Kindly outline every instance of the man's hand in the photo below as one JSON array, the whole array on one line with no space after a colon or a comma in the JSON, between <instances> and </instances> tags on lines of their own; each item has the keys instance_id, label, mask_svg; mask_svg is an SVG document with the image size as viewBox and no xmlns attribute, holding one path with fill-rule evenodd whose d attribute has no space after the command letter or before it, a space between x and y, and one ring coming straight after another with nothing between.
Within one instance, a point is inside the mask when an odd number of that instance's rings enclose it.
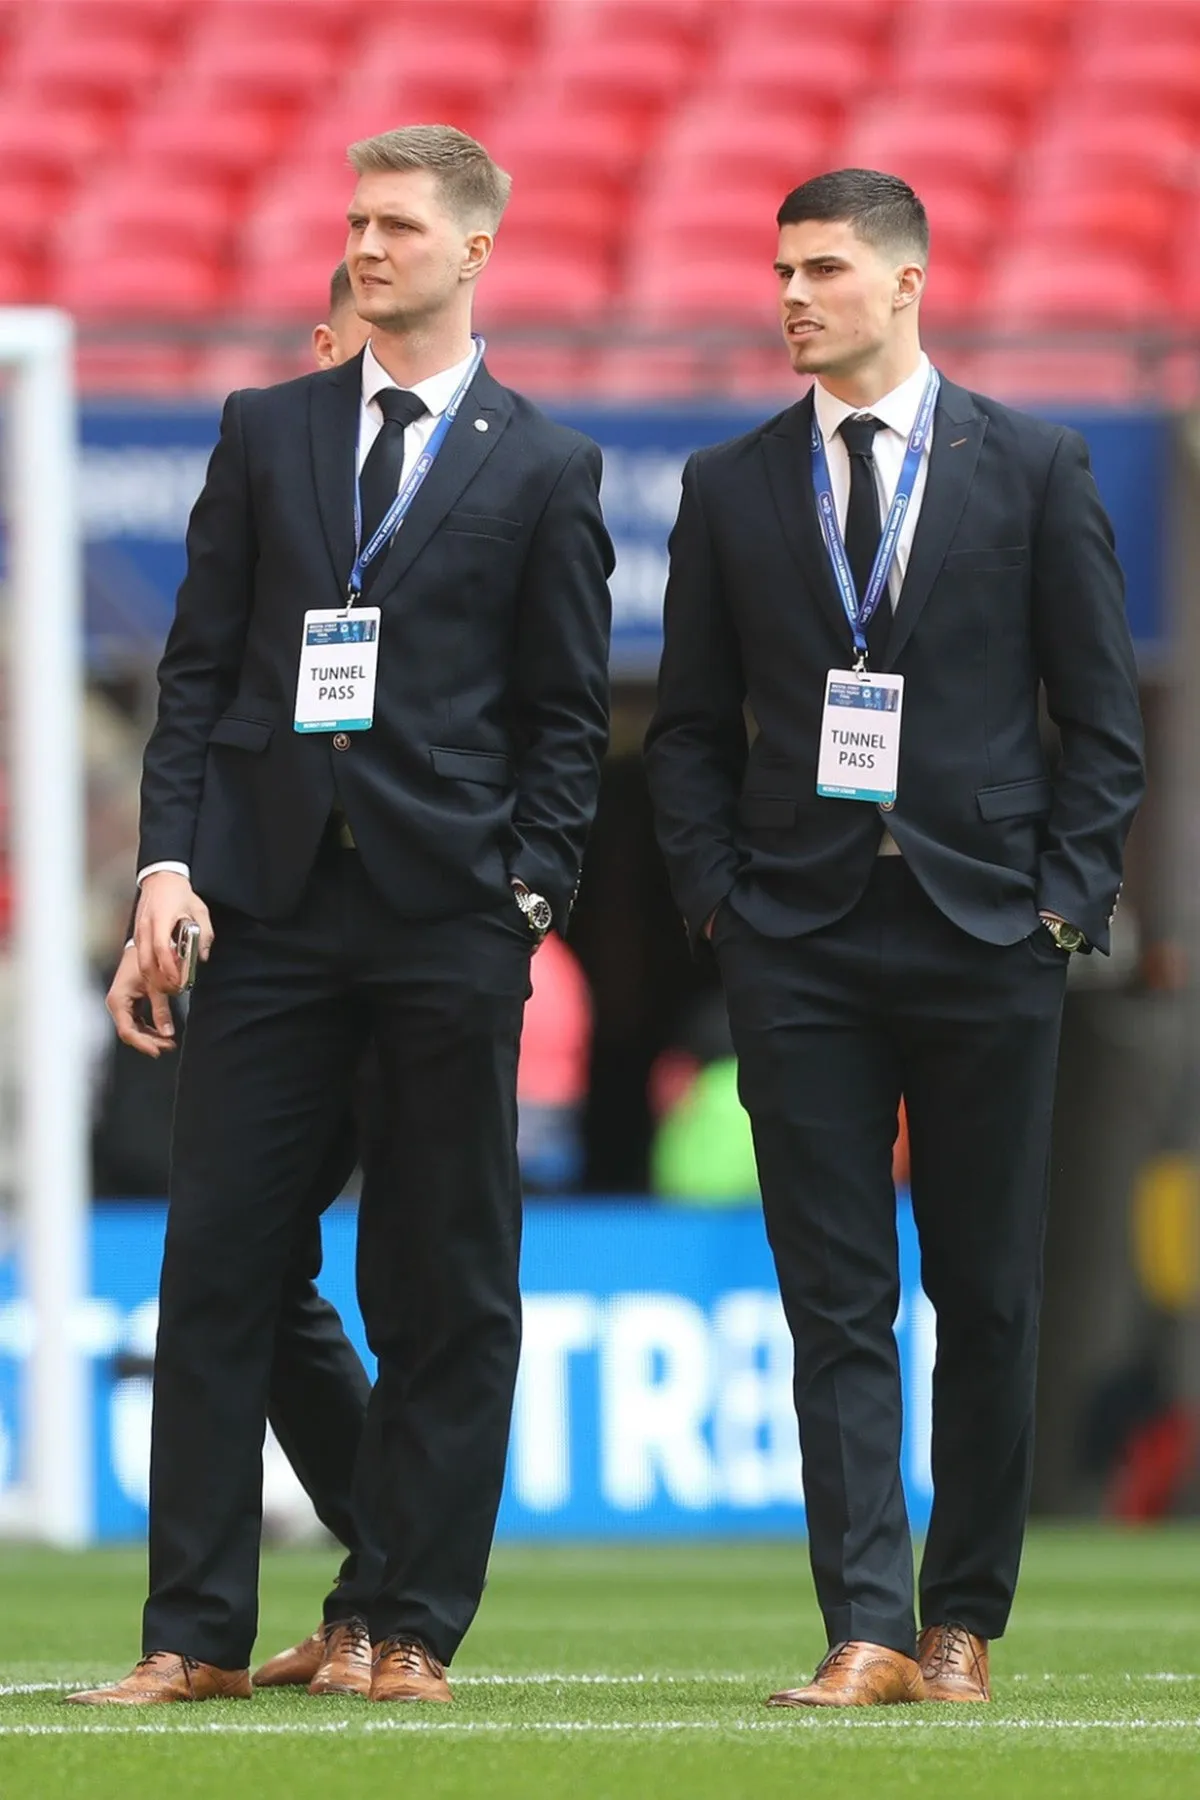
<instances>
[{"instance_id":1,"label":"man's hand","mask_svg":"<svg viewBox=\"0 0 1200 1800\"><path fill-rule=\"evenodd\" d=\"M165 993L148 988L140 970L136 948L132 944L125 949L106 998L106 1003L121 1042L154 1059L176 1047L169 1001ZM138 1002L148 1000L153 1022L152 1028L145 1025L138 1015Z\"/></svg>"},{"instance_id":2,"label":"man's hand","mask_svg":"<svg viewBox=\"0 0 1200 1800\"><path fill-rule=\"evenodd\" d=\"M145 992L165 994L180 992L184 970L171 940L175 927L182 918L194 921L201 926L200 961L207 961L215 937L208 910L186 877L170 871L159 871L146 877L142 884L134 930L137 961Z\"/></svg>"}]
</instances>

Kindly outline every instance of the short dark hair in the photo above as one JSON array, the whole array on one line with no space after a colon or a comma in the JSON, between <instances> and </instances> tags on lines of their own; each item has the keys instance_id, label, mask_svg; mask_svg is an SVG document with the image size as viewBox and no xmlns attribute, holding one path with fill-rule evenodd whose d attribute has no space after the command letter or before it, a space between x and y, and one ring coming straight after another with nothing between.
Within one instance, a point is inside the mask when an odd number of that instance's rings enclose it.
<instances>
[{"instance_id":1,"label":"short dark hair","mask_svg":"<svg viewBox=\"0 0 1200 1800\"><path fill-rule=\"evenodd\" d=\"M913 189L898 176L872 170L849 168L815 176L790 192L778 210L777 223L780 227L812 220L824 222L848 222L863 241L878 249L912 252L924 263L929 254L929 226L925 208Z\"/></svg>"},{"instance_id":2,"label":"short dark hair","mask_svg":"<svg viewBox=\"0 0 1200 1800\"><path fill-rule=\"evenodd\" d=\"M343 306L353 301L352 286L346 262L338 263L331 276L329 294L329 311L331 317Z\"/></svg>"}]
</instances>

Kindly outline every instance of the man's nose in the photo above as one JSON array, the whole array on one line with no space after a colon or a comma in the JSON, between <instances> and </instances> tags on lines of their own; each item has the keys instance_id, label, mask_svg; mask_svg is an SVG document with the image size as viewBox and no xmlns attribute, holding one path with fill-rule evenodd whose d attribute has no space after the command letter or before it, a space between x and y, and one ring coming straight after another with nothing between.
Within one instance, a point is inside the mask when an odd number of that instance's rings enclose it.
<instances>
[{"instance_id":1,"label":"man's nose","mask_svg":"<svg viewBox=\"0 0 1200 1800\"><path fill-rule=\"evenodd\" d=\"M807 280L801 271L795 271L784 289L784 299L790 307L802 310L808 306L811 297L809 293Z\"/></svg>"}]
</instances>

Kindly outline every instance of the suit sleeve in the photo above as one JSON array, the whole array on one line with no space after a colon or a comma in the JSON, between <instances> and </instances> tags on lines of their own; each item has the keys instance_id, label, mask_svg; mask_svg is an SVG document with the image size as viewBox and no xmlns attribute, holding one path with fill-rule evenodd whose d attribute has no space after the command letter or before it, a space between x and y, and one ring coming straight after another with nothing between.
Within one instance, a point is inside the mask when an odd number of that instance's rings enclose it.
<instances>
[{"instance_id":1,"label":"suit sleeve","mask_svg":"<svg viewBox=\"0 0 1200 1800\"><path fill-rule=\"evenodd\" d=\"M236 691L251 602L255 548L239 394L232 394L225 405L218 442L211 457L204 486L190 517L186 542L188 567L177 597L175 616L158 670L159 698L156 723L143 756L139 868L162 861L190 862L210 731Z\"/></svg>"},{"instance_id":2,"label":"suit sleeve","mask_svg":"<svg viewBox=\"0 0 1200 1800\"><path fill-rule=\"evenodd\" d=\"M646 761L658 837L676 899L695 943L710 916L735 885L741 860L736 845L736 812L748 751L744 711L746 689L738 639L722 593L720 575L703 502L698 458L693 457L685 468L680 509L669 543L669 570L664 609L664 636L656 710L646 739Z\"/></svg>"},{"instance_id":3,"label":"suit sleeve","mask_svg":"<svg viewBox=\"0 0 1200 1800\"><path fill-rule=\"evenodd\" d=\"M1052 458L1034 550L1034 629L1039 668L1051 716L1060 730L1062 750L1046 837L1038 868L1038 905L1080 927L1093 947L1108 951L1110 918L1119 893L1124 843L1144 788L1143 737L1135 659L1125 611L1123 577L1115 555L1113 532L1096 487L1084 441L1076 432L1063 432Z\"/></svg>"},{"instance_id":4,"label":"suit sleeve","mask_svg":"<svg viewBox=\"0 0 1200 1800\"><path fill-rule=\"evenodd\" d=\"M550 901L558 927L564 930L577 884L585 842L597 806L601 764L608 742L611 603L607 583L615 562L600 508L601 452L590 442L576 449L564 466L538 522L523 573L518 612L516 659L517 790L512 823L514 842L508 872Z\"/></svg>"}]
</instances>

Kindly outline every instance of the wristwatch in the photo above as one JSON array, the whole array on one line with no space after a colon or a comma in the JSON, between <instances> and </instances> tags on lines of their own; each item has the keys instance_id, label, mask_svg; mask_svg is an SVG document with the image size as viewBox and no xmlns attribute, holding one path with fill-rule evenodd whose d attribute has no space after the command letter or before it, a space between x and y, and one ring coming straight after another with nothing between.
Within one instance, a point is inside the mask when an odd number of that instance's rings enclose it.
<instances>
[{"instance_id":1,"label":"wristwatch","mask_svg":"<svg viewBox=\"0 0 1200 1800\"><path fill-rule=\"evenodd\" d=\"M1078 952L1084 948L1087 941L1084 933L1077 927L1061 920L1042 917L1042 923L1060 949L1068 953Z\"/></svg>"},{"instance_id":2,"label":"wristwatch","mask_svg":"<svg viewBox=\"0 0 1200 1800\"><path fill-rule=\"evenodd\" d=\"M524 883L514 880L511 887L518 906L525 916L529 928L539 943L550 930L553 920L552 907L544 897L528 889Z\"/></svg>"}]
</instances>

